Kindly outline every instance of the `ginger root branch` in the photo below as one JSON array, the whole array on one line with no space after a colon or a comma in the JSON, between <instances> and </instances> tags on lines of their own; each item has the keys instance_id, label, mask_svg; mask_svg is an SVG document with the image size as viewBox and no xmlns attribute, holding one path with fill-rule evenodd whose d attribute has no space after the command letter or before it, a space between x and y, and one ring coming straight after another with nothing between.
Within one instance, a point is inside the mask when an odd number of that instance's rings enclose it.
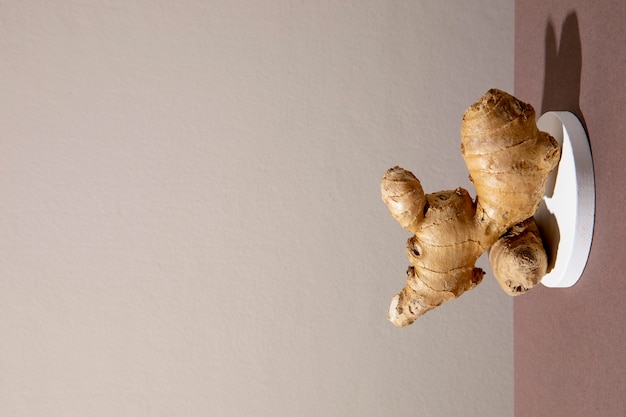
<instances>
[{"instance_id":1,"label":"ginger root branch","mask_svg":"<svg viewBox=\"0 0 626 417\"><path fill-rule=\"evenodd\" d=\"M548 177L559 161L561 151L553 137L538 130L535 121L535 111L531 106L500 90L492 89L465 111L461 127L461 151L477 193L475 202L463 188L425 194L419 180L411 172L396 166L386 172L381 182L381 195L393 217L414 235L407 241L407 256L412 264L407 271L407 283L403 290L392 299L389 311L389 320L397 326L407 326L427 312L475 287L481 282L484 272L474 266L479 256L490 248L490 261L498 282L507 294L516 295L523 293L537 284L546 272L547 258L533 216L543 197Z\"/></svg>"}]
</instances>

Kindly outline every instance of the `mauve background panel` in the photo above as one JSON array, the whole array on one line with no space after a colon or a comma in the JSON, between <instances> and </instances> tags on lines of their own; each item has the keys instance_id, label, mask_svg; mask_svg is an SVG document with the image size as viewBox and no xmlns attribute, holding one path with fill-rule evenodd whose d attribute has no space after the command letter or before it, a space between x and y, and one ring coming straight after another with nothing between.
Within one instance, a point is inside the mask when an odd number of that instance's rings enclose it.
<instances>
[{"instance_id":1,"label":"mauve background panel","mask_svg":"<svg viewBox=\"0 0 626 417\"><path fill-rule=\"evenodd\" d=\"M538 116L550 110L567 110L576 113L586 126L593 154L596 189L596 208L595 229L589 261L579 283L569 289L550 289L541 286L514 300L515 417L555 417L626 416L626 257L624 253L626 229L625 202L626 174L626 1L561 1L525 0L516 2L515 27L515 96L534 105Z\"/></svg>"}]
</instances>

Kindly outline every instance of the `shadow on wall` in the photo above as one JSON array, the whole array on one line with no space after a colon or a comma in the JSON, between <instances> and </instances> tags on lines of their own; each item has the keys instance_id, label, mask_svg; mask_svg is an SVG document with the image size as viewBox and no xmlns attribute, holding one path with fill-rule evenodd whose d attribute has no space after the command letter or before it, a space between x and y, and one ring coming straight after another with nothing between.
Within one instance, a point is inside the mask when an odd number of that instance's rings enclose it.
<instances>
[{"instance_id":1,"label":"shadow on wall","mask_svg":"<svg viewBox=\"0 0 626 417\"><path fill-rule=\"evenodd\" d=\"M576 115L587 133L587 126L580 105L582 62L582 50L578 18L575 11L571 11L567 15L562 25L558 45L554 23L550 17L547 22L545 36L545 53L544 84L540 115L552 111L568 111ZM542 234L547 233L553 239L544 239L544 243L552 240L552 244L546 244L546 249L549 261L548 272L554 267L560 235L556 219L545 207L545 200L539 210L545 216L542 220ZM555 184L547 184L546 194L551 196Z\"/></svg>"},{"instance_id":2,"label":"shadow on wall","mask_svg":"<svg viewBox=\"0 0 626 417\"><path fill-rule=\"evenodd\" d=\"M559 45L557 42L556 32L552 18L548 20L545 35L545 48L544 87L540 115L550 111L569 111L577 116L587 131L586 124L579 105L580 98L582 63L582 52L578 20L576 12L570 12L566 17L562 26ZM543 201L536 215L537 220L542 224L541 230L549 261L547 273L553 269L557 255L557 250L560 239L560 233L556 219L552 213L548 210ZM551 196L555 184L547 184L546 195ZM550 239L545 238L550 235Z\"/></svg>"},{"instance_id":3,"label":"shadow on wall","mask_svg":"<svg viewBox=\"0 0 626 417\"><path fill-rule=\"evenodd\" d=\"M557 46L556 32L551 18L547 23L545 38L545 62L544 85L541 109L541 114L551 111L568 111L574 113L580 120L586 131L587 127L579 103L580 93L582 62L582 52L578 20L576 12L570 12L565 19L561 31L560 42Z\"/></svg>"}]
</instances>

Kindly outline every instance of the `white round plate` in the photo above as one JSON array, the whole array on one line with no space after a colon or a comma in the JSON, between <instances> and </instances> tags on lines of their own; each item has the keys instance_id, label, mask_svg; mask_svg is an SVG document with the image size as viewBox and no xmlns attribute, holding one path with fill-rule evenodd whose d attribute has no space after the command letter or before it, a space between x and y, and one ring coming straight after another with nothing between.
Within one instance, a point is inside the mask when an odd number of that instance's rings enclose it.
<instances>
[{"instance_id":1,"label":"white round plate","mask_svg":"<svg viewBox=\"0 0 626 417\"><path fill-rule=\"evenodd\" d=\"M544 286L555 288L565 288L573 286L581 277L589 255L593 233L595 210L595 186L591 151L585 130L576 116L569 112L546 112L537 122L539 129L552 135L560 144L562 153L559 164L548 181L546 192L542 203L535 216L536 221L541 232L550 262L547 273L541 282Z\"/></svg>"}]
</instances>

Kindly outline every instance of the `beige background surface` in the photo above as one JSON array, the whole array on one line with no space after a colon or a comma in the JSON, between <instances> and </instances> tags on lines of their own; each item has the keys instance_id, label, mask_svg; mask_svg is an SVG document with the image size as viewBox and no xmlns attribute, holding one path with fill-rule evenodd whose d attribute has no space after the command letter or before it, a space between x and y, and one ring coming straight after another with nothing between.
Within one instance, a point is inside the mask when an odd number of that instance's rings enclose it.
<instances>
[{"instance_id":1,"label":"beige background surface","mask_svg":"<svg viewBox=\"0 0 626 417\"><path fill-rule=\"evenodd\" d=\"M430 313L410 328L397 329L385 320L389 299L404 285L406 233L391 218L379 197L378 182L387 168L399 164L417 173L428 192L470 185L459 151L459 128L462 111L490 87L513 90L514 1L489 0L445 2L330 1L316 2L248 1L1 1L0 17L0 405L5 416L480 416L513 416L513 301L501 292L490 273L476 290Z\"/></svg>"}]
</instances>

